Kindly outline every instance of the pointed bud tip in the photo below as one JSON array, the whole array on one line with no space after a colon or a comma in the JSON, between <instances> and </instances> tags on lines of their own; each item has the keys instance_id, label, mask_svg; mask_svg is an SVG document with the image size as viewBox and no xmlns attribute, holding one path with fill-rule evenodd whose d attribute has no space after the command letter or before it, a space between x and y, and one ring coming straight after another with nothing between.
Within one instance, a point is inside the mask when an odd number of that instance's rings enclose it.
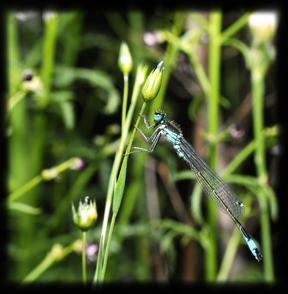
<instances>
[{"instance_id":1,"label":"pointed bud tip","mask_svg":"<svg viewBox=\"0 0 288 294\"><path fill-rule=\"evenodd\" d=\"M164 68L165 67L161 67L163 63L163 61L161 61L157 66L157 68L152 70L148 77L147 77L145 82L142 88L142 92L143 98L145 102L148 102L154 99L158 94L160 90L162 81L162 72Z\"/></svg>"}]
</instances>

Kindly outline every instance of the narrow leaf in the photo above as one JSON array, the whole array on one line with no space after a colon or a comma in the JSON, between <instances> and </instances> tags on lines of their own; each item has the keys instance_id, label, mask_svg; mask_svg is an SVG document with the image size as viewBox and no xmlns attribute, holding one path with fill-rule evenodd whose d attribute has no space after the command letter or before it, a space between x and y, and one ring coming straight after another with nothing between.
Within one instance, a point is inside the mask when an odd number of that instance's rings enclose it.
<instances>
[{"instance_id":1,"label":"narrow leaf","mask_svg":"<svg viewBox=\"0 0 288 294\"><path fill-rule=\"evenodd\" d=\"M126 178L127 162L128 158L126 155L125 157L122 164L118 180L116 186L113 202L113 214L118 212L122 199L124 191L125 184Z\"/></svg>"}]
</instances>

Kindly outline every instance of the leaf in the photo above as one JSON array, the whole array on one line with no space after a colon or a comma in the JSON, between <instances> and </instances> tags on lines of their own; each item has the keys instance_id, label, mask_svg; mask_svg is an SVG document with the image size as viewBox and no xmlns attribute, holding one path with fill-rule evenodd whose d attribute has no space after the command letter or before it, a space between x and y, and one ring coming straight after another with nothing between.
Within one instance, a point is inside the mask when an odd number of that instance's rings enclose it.
<instances>
[{"instance_id":1,"label":"leaf","mask_svg":"<svg viewBox=\"0 0 288 294\"><path fill-rule=\"evenodd\" d=\"M118 179L115 190L113 201L113 214L116 213L118 213L119 209L122 199L124 191L125 184L126 178L126 174L128 157L126 155L123 161Z\"/></svg>"},{"instance_id":2,"label":"leaf","mask_svg":"<svg viewBox=\"0 0 288 294\"><path fill-rule=\"evenodd\" d=\"M54 91L50 93L50 96L51 102L57 103L59 102L63 102L71 100L74 100L75 96L73 92L71 91Z\"/></svg>"},{"instance_id":3,"label":"leaf","mask_svg":"<svg viewBox=\"0 0 288 294\"><path fill-rule=\"evenodd\" d=\"M220 95L220 105L224 107L225 109L229 109L231 106L231 102L226 98L222 95Z\"/></svg>"},{"instance_id":4,"label":"leaf","mask_svg":"<svg viewBox=\"0 0 288 294\"><path fill-rule=\"evenodd\" d=\"M11 202L8 204L8 208L12 210L16 210L27 214L36 215L41 214L42 210L41 208L36 208L29 205L17 202Z\"/></svg>"},{"instance_id":5,"label":"leaf","mask_svg":"<svg viewBox=\"0 0 288 294\"><path fill-rule=\"evenodd\" d=\"M81 68L57 67L55 70L57 77L54 82L56 87L67 87L73 83L74 81L78 79L87 81L95 90L96 87L96 94L100 99L104 101L106 105L102 109L103 114L110 114L115 113L118 108L120 104L120 96L118 91L115 87L113 81L109 75L105 72L98 70L94 70Z\"/></svg>"},{"instance_id":6,"label":"leaf","mask_svg":"<svg viewBox=\"0 0 288 294\"><path fill-rule=\"evenodd\" d=\"M190 179L196 179L196 178L192 171L190 170L185 170L177 172L173 178L173 179L175 182L178 181Z\"/></svg>"},{"instance_id":7,"label":"leaf","mask_svg":"<svg viewBox=\"0 0 288 294\"><path fill-rule=\"evenodd\" d=\"M75 118L73 109L73 105L72 103L67 101L67 102L58 103L62 111L62 117L65 125L67 129L72 130L75 124Z\"/></svg>"}]
</instances>

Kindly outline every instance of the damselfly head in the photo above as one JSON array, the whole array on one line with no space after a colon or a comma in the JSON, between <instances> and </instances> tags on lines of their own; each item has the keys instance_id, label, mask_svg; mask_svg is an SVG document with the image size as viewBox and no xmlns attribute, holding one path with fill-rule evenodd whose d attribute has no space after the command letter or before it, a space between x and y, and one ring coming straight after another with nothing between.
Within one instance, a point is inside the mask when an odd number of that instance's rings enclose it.
<instances>
[{"instance_id":1,"label":"damselfly head","mask_svg":"<svg viewBox=\"0 0 288 294\"><path fill-rule=\"evenodd\" d=\"M153 120L157 123L161 122L164 118L165 120L166 114L164 111L160 110L159 110L154 113Z\"/></svg>"}]
</instances>

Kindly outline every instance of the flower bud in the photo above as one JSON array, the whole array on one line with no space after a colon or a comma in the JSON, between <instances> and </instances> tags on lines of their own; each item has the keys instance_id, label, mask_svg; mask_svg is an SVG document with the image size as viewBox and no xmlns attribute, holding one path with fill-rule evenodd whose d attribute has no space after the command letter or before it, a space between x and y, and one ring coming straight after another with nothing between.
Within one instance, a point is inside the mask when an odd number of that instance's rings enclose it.
<instances>
[{"instance_id":1,"label":"flower bud","mask_svg":"<svg viewBox=\"0 0 288 294\"><path fill-rule=\"evenodd\" d=\"M58 174L56 170L52 168L50 169L46 169L42 171L41 175L43 179L44 180L48 181L49 180L56 179L58 176Z\"/></svg>"},{"instance_id":2,"label":"flower bud","mask_svg":"<svg viewBox=\"0 0 288 294\"><path fill-rule=\"evenodd\" d=\"M277 27L277 16L276 12L263 12L265 11L261 12L253 13L249 18L249 25L252 32L254 38L254 42L257 44L263 44L270 41L273 37L276 31Z\"/></svg>"},{"instance_id":3,"label":"flower bud","mask_svg":"<svg viewBox=\"0 0 288 294\"><path fill-rule=\"evenodd\" d=\"M146 65L139 64L141 65L138 68L139 71L138 80L139 85L142 85L145 80L148 69L148 66Z\"/></svg>"},{"instance_id":4,"label":"flower bud","mask_svg":"<svg viewBox=\"0 0 288 294\"><path fill-rule=\"evenodd\" d=\"M72 205L72 211L73 221L80 230L85 231L86 231L93 227L96 224L97 216L98 218L96 204L95 200L91 202L91 200L89 205L88 202L89 196L85 197L85 201L83 205L81 201L79 203L78 212L76 212L73 202L71 203Z\"/></svg>"},{"instance_id":5,"label":"flower bud","mask_svg":"<svg viewBox=\"0 0 288 294\"><path fill-rule=\"evenodd\" d=\"M161 61L157 66L157 68L152 70L149 76L147 77L145 82L142 88L142 92L143 98L145 102L148 102L154 99L158 94L160 90L162 81L162 72L164 68L165 67L161 67L163 63L163 61Z\"/></svg>"},{"instance_id":6,"label":"flower bud","mask_svg":"<svg viewBox=\"0 0 288 294\"><path fill-rule=\"evenodd\" d=\"M31 79L27 79L27 74L25 77L23 74L23 78L22 89L25 91L38 92L39 94L39 91L43 90L43 83L38 76L32 76Z\"/></svg>"},{"instance_id":7,"label":"flower bud","mask_svg":"<svg viewBox=\"0 0 288 294\"><path fill-rule=\"evenodd\" d=\"M124 75L128 75L130 73L133 64L132 59L128 46L125 42L122 42L120 48L118 63L119 66L121 70Z\"/></svg>"}]
</instances>

